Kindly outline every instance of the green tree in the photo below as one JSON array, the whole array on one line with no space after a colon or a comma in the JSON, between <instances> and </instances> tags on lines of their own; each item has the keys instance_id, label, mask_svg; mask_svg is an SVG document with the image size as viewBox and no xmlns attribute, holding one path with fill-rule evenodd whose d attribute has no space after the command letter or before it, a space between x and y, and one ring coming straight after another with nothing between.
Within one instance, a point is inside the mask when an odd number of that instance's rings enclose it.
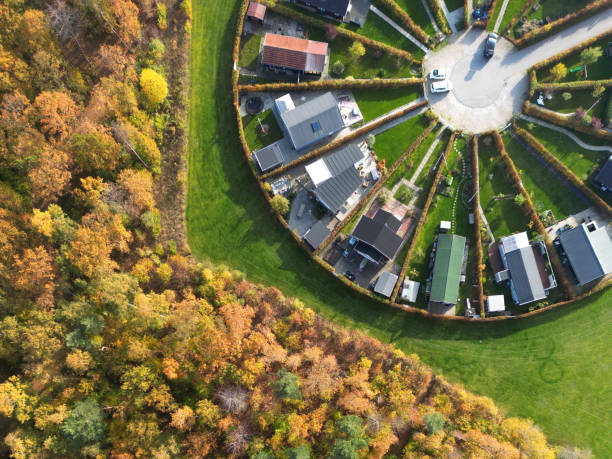
<instances>
[{"instance_id":1,"label":"green tree","mask_svg":"<svg viewBox=\"0 0 612 459\"><path fill-rule=\"evenodd\" d=\"M290 204L287 198L281 195L275 195L271 200L271 205L273 210L278 213L284 216L289 212Z\"/></svg>"},{"instance_id":2,"label":"green tree","mask_svg":"<svg viewBox=\"0 0 612 459\"><path fill-rule=\"evenodd\" d=\"M364 437L364 433L361 418L355 415L349 415L341 418L337 423L338 433L338 439L334 443L329 456L330 459L355 459L359 458L359 450L366 447L368 443Z\"/></svg>"},{"instance_id":3,"label":"green tree","mask_svg":"<svg viewBox=\"0 0 612 459\"><path fill-rule=\"evenodd\" d=\"M104 432L103 413L101 408L95 400L91 399L78 401L75 405L69 416L65 419L61 427L62 433L70 440L78 445L99 441L102 437Z\"/></svg>"},{"instance_id":4,"label":"green tree","mask_svg":"<svg viewBox=\"0 0 612 459\"><path fill-rule=\"evenodd\" d=\"M276 393L281 399L293 401L301 400L302 396L299 387L298 380L298 376L290 372L283 368L282 368L277 372L278 380L274 384L274 389Z\"/></svg>"},{"instance_id":5,"label":"green tree","mask_svg":"<svg viewBox=\"0 0 612 459\"><path fill-rule=\"evenodd\" d=\"M559 81L564 78L567 74L568 71L566 66L562 63L560 62L555 65L549 70L549 73L553 81Z\"/></svg>"},{"instance_id":6,"label":"green tree","mask_svg":"<svg viewBox=\"0 0 612 459\"><path fill-rule=\"evenodd\" d=\"M429 413L423 417L427 428L427 432L430 436L435 434L443 429L445 422L445 420L442 414L436 412L432 413Z\"/></svg>"},{"instance_id":7,"label":"green tree","mask_svg":"<svg viewBox=\"0 0 612 459\"><path fill-rule=\"evenodd\" d=\"M285 454L288 459L310 459L311 455L310 456L310 451L307 445L303 444L296 447L285 450Z\"/></svg>"},{"instance_id":8,"label":"green tree","mask_svg":"<svg viewBox=\"0 0 612 459\"><path fill-rule=\"evenodd\" d=\"M349 50L349 54L353 59L355 61L362 57L364 55L365 55L366 50L362 43L358 41L356 41L350 46Z\"/></svg>"},{"instance_id":9,"label":"green tree","mask_svg":"<svg viewBox=\"0 0 612 459\"><path fill-rule=\"evenodd\" d=\"M515 194L514 201L517 205L521 206L525 203L526 199L524 195L521 193L520 193L516 195Z\"/></svg>"},{"instance_id":10,"label":"green tree","mask_svg":"<svg viewBox=\"0 0 612 459\"><path fill-rule=\"evenodd\" d=\"M147 107L151 109L155 109L166 99L168 92L168 87L164 76L152 69L147 68L142 71L140 78L140 85Z\"/></svg>"},{"instance_id":11,"label":"green tree","mask_svg":"<svg viewBox=\"0 0 612 459\"><path fill-rule=\"evenodd\" d=\"M335 61L337 62L334 62L332 70L334 74L338 75L342 75L344 72L345 68L344 64L340 61Z\"/></svg>"},{"instance_id":12,"label":"green tree","mask_svg":"<svg viewBox=\"0 0 612 459\"><path fill-rule=\"evenodd\" d=\"M150 57L155 61L156 61L162 58L165 51L165 47L162 41L156 38L151 41L148 48L148 52Z\"/></svg>"},{"instance_id":13,"label":"green tree","mask_svg":"<svg viewBox=\"0 0 612 459\"><path fill-rule=\"evenodd\" d=\"M599 60L599 58L603 56L603 51L602 47L590 47L583 50L580 54L580 61L586 64L592 64Z\"/></svg>"}]
</instances>

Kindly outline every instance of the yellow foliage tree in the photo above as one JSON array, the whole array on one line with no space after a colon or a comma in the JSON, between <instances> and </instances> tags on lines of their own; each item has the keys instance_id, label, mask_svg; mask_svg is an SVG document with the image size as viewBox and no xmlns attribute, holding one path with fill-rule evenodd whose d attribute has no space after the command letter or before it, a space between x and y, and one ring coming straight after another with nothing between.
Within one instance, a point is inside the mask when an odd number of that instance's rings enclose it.
<instances>
[{"instance_id":1,"label":"yellow foliage tree","mask_svg":"<svg viewBox=\"0 0 612 459\"><path fill-rule=\"evenodd\" d=\"M168 93L168 87L164 76L152 69L147 68L142 71L140 78L140 86L148 107L154 109L164 101Z\"/></svg>"}]
</instances>

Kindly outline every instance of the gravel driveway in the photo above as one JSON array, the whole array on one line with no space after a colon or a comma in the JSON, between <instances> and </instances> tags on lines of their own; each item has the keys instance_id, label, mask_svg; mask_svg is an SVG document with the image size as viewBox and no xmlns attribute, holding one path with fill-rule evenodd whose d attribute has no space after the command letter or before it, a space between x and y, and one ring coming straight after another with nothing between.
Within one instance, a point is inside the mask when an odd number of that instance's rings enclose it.
<instances>
[{"instance_id":1,"label":"gravel driveway","mask_svg":"<svg viewBox=\"0 0 612 459\"><path fill-rule=\"evenodd\" d=\"M528 94L529 82L526 72L530 67L539 62L597 35L612 29L612 8L596 15L526 48L518 50L506 39L499 39L493 59L485 59L482 54L487 31L472 28L460 35L451 35L449 44L438 52L431 53L423 64L426 74L435 68L445 69L454 89L447 94L432 94L429 90L429 79L425 83L425 90L432 108L443 120L456 129L471 133L479 133L494 129L499 129L508 123L513 114L522 110L522 105Z\"/></svg>"}]
</instances>

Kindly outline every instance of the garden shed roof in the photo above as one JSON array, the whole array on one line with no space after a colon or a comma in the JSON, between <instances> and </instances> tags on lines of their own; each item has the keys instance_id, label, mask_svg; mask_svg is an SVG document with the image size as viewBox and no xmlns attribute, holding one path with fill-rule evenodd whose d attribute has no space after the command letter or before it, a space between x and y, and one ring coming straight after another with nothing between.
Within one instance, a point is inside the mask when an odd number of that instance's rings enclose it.
<instances>
[{"instance_id":1,"label":"garden shed roof","mask_svg":"<svg viewBox=\"0 0 612 459\"><path fill-rule=\"evenodd\" d=\"M253 155L262 172L265 173L283 164L284 159L279 145L278 143L274 143L254 152Z\"/></svg>"},{"instance_id":2,"label":"garden shed roof","mask_svg":"<svg viewBox=\"0 0 612 459\"><path fill-rule=\"evenodd\" d=\"M440 234L438 237L430 298L431 302L450 304L455 304L457 303L466 239L465 237L453 234Z\"/></svg>"},{"instance_id":3,"label":"garden shed roof","mask_svg":"<svg viewBox=\"0 0 612 459\"><path fill-rule=\"evenodd\" d=\"M581 225L562 233L559 238L574 272L580 285L584 285L609 273L612 272L612 243L605 227L596 228L595 223Z\"/></svg>"},{"instance_id":4,"label":"garden shed roof","mask_svg":"<svg viewBox=\"0 0 612 459\"><path fill-rule=\"evenodd\" d=\"M316 250L331 233L324 221L319 220L306 232L303 238L311 247L312 249Z\"/></svg>"},{"instance_id":5,"label":"garden shed roof","mask_svg":"<svg viewBox=\"0 0 612 459\"><path fill-rule=\"evenodd\" d=\"M387 271L383 271L377 280L374 288L374 292L384 296L390 298L392 294L398 279L398 276Z\"/></svg>"},{"instance_id":6,"label":"garden shed roof","mask_svg":"<svg viewBox=\"0 0 612 459\"><path fill-rule=\"evenodd\" d=\"M263 21L265 14L266 10L266 6L262 4L252 1L251 1L248 8L247 12L247 16L252 17L253 17L262 21Z\"/></svg>"}]
</instances>

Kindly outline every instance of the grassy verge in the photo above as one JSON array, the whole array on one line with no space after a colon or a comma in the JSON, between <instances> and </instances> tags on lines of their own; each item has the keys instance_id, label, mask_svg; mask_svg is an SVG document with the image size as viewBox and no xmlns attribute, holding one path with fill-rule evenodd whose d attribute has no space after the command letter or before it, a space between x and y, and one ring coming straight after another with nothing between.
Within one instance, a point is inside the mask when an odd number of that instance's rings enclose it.
<instances>
[{"instance_id":1,"label":"grassy verge","mask_svg":"<svg viewBox=\"0 0 612 459\"><path fill-rule=\"evenodd\" d=\"M414 316L385 306L356 294L332 278L300 249L289 234L272 219L238 144L230 93L231 50L237 11L237 0L222 2L195 2L191 58L190 137L187 214L186 219L189 243L194 255L244 272L252 281L275 285L286 294L298 297L307 305L340 324L364 330L382 341L392 343L407 353L417 353L424 362L445 375L450 381L463 383L468 389L496 400L510 416L517 415L534 418L553 442L591 448L596 455L604 458L612 449L612 436L601 434L612 430L612 397L605 396L612 374L612 355L609 351L612 317L612 289L594 296L576 305L530 319L488 324L470 324L443 322Z\"/></svg>"},{"instance_id":2,"label":"grassy verge","mask_svg":"<svg viewBox=\"0 0 612 459\"><path fill-rule=\"evenodd\" d=\"M489 142L484 139L479 139L479 155L480 195L481 205L486 218L496 239L518 232L527 230L528 221L522 208L514 202L514 199L507 199L495 200L494 196L516 195L517 191L514 188L505 166L498 153L493 142Z\"/></svg>"},{"instance_id":3,"label":"grassy verge","mask_svg":"<svg viewBox=\"0 0 612 459\"><path fill-rule=\"evenodd\" d=\"M401 8L405 10L415 23L421 27L429 36L434 35L436 31L425 10L421 2L413 0L396 0L396 2Z\"/></svg>"},{"instance_id":4,"label":"grassy verge","mask_svg":"<svg viewBox=\"0 0 612 459\"><path fill-rule=\"evenodd\" d=\"M261 39L261 35L251 34L243 38L241 42L241 46L239 63L240 67L255 71L257 69L259 52L260 48Z\"/></svg>"},{"instance_id":5,"label":"grassy verge","mask_svg":"<svg viewBox=\"0 0 612 459\"><path fill-rule=\"evenodd\" d=\"M519 171L524 186L532 196L536 210L540 213L546 210L552 210L555 218L559 220L583 210L588 206L574 194L546 167L533 156L515 139L507 133L504 136L504 141L507 151Z\"/></svg>"},{"instance_id":6,"label":"grassy verge","mask_svg":"<svg viewBox=\"0 0 612 459\"><path fill-rule=\"evenodd\" d=\"M415 87L403 88L362 89L357 89L351 90L354 96L365 121L369 121L387 113L399 107L415 100L421 97L422 91L420 87L414 86Z\"/></svg>"},{"instance_id":7,"label":"grassy verge","mask_svg":"<svg viewBox=\"0 0 612 459\"><path fill-rule=\"evenodd\" d=\"M243 123L245 135L248 144L252 151L260 149L268 145L281 139L283 135L281 130L272 111L273 110L267 110L256 116L247 115L243 119ZM267 132L264 136L261 132L260 122L265 127L269 130Z\"/></svg>"},{"instance_id":8,"label":"grassy verge","mask_svg":"<svg viewBox=\"0 0 612 459\"><path fill-rule=\"evenodd\" d=\"M385 160L387 167L391 167L397 160L419 136L427 126L429 122L425 115L421 114L410 119L376 136L375 141L374 149L379 160Z\"/></svg>"}]
</instances>

